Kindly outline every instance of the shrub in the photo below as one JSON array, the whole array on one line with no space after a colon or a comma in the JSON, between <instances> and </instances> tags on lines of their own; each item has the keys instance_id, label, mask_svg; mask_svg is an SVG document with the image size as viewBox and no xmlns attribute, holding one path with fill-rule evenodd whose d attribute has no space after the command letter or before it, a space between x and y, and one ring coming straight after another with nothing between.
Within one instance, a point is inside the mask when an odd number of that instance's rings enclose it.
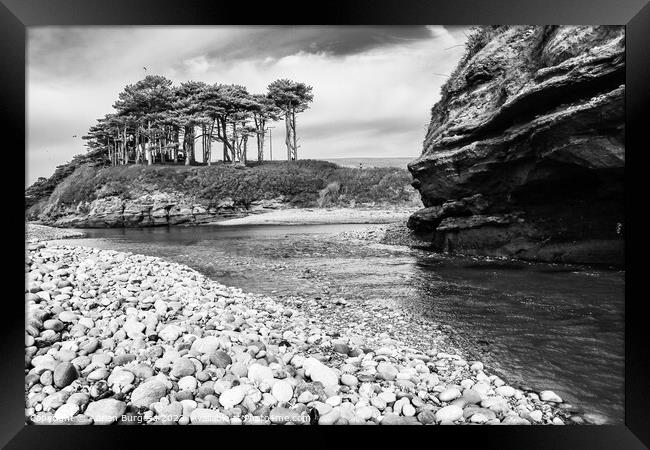
<instances>
[{"instance_id":1,"label":"shrub","mask_svg":"<svg viewBox=\"0 0 650 450\"><path fill-rule=\"evenodd\" d=\"M318 206L322 208L330 205L336 203L339 197L340 189L340 184L337 182L330 183L324 188L319 192Z\"/></svg>"}]
</instances>

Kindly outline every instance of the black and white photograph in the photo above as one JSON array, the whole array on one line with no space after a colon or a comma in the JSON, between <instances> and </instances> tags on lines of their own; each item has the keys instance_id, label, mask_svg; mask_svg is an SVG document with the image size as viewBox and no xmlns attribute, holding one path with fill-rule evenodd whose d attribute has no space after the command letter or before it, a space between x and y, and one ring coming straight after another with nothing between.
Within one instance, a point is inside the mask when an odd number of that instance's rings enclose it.
<instances>
[{"instance_id":1,"label":"black and white photograph","mask_svg":"<svg viewBox=\"0 0 650 450\"><path fill-rule=\"evenodd\" d=\"M626 27L622 25L105 25L27 26L25 54L25 245L24 422L29 428L44 425L504 425L559 426L623 425L625 421L625 297Z\"/></svg>"}]
</instances>

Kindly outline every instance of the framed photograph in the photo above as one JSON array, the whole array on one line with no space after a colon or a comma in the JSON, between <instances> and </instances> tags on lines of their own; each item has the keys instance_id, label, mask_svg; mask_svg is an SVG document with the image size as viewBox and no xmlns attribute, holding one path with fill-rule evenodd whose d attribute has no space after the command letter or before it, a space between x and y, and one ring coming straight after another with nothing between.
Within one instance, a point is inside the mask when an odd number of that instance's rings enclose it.
<instances>
[{"instance_id":1,"label":"framed photograph","mask_svg":"<svg viewBox=\"0 0 650 450\"><path fill-rule=\"evenodd\" d=\"M24 148L24 192L16 202L24 217L24 241L15 244L25 259L22 285L7 277L25 299L4 326L1 444L8 449L130 447L136 438L191 443L255 437L266 443L293 438L311 445L335 430L382 439L385 432L417 436L441 446L443 440L497 448L648 448L648 355L641 298L633 300L630 288L630 159L644 153L648 105L650 7L645 0L610 2L421 1L329 2L310 12L300 2L267 5L215 2L1 0L2 113L10 148Z\"/></svg>"}]
</instances>

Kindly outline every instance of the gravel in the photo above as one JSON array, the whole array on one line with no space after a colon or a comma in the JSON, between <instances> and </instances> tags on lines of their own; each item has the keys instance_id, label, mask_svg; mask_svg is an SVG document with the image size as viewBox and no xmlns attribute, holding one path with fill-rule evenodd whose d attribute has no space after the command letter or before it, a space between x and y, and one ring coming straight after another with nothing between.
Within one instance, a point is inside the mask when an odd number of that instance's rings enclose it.
<instances>
[{"instance_id":1,"label":"gravel","mask_svg":"<svg viewBox=\"0 0 650 450\"><path fill-rule=\"evenodd\" d=\"M36 242L60 239L84 237L86 235L82 232L77 230L52 227L34 223L26 223L25 229L26 231L26 242Z\"/></svg>"}]
</instances>

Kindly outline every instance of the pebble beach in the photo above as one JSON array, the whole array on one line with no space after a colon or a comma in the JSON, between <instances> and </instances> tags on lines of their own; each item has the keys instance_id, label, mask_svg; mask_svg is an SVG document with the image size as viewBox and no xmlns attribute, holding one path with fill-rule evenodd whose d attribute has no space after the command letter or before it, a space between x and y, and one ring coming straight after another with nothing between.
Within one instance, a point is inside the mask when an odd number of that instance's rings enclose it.
<instances>
[{"instance_id":1,"label":"pebble beach","mask_svg":"<svg viewBox=\"0 0 650 450\"><path fill-rule=\"evenodd\" d=\"M28 424L342 424L420 425L439 424L562 424L580 421L568 413L561 398L551 391L534 392L517 389L489 371L480 361L468 360L446 342L444 327L435 328L413 320L401 311L381 306L350 302L342 298L322 304L313 299L281 299L247 293L212 281L189 267L152 257L120 252L57 244L44 228L26 246L25 418Z\"/></svg>"},{"instance_id":2,"label":"pebble beach","mask_svg":"<svg viewBox=\"0 0 650 450\"><path fill-rule=\"evenodd\" d=\"M25 230L25 236L26 242L37 242L49 240L54 240L70 238L83 237L84 233L78 230L62 228L56 228L35 223L26 223Z\"/></svg>"}]
</instances>

